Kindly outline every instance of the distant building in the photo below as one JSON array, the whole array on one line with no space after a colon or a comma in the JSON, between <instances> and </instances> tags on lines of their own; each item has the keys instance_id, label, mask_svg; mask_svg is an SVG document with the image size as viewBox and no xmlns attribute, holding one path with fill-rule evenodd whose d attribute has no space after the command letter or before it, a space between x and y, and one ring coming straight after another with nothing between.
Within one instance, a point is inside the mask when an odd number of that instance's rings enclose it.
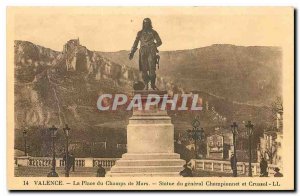
<instances>
[{"instance_id":1,"label":"distant building","mask_svg":"<svg viewBox=\"0 0 300 196\"><path fill-rule=\"evenodd\" d=\"M237 160L242 162L246 162L249 161L249 151L248 146L249 148L249 143L248 136L245 131L240 131L236 137L236 152ZM252 151L252 160L255 161L257 160L256 149L254 147L255 151Z\"/></svg>"},{"instance_id":2,"label":"distant building","mask_svg":"<svg viewBox=\"0 0 300 196\"><path fill-rule=\"evenodd\" d=\"M122 156L122 154L126 153L127 149L127 144L126 130L121 127L118 129L105 127L105 128L99 126L96 134L91 137L83 138L78 138L70 140L69 151L73 153L76 157L84 157L107 158L118 158Z\"/></svg>"},{"instance_id":3,"label":"distant building","mask_svg":"<svg viewBox=\"0 0 300 196\"><path fill-rule=\"evenodd\" d=\"M258 161L262 160L261 159L261 158L265 158L270 164L275 164L279 166L279 167L282 166L282 150L283 132L283 128L282 124L283 118L283 113L284 112L280 111L277 113L276 124L276 128L267 130L263 132L263 137L260 138L260 142L258 150Z\"/></svg>"},{"instance_id":4,"label":"distant building","mask_svg":"<svg viewBox=\"0 0 300 196\"><path fill-rule=\"evenodd\" d=\"M117 143L117 144L116 148L117 146L117 151L122 152L120 153L125 153L127 150L127 144L121 143Z\"/></svg>"},{"instance_id":5,"label":"distant building","mask_svg":"<svg viewBox=\"0 0 300 196\"><path fill-rule=\"evenodd\" d=\"M216 133L211 135L207 137L207 153L206 158L209 159L213 159L224 160L225 158L227 161L230 157L230 155L233 151L233 137L231 133L227 130L223 130L219 128L220 129L217 129L219 133Z\"/></svg>"},{"instance_id":6,"label":"distant building","mask_svg":"<svg viewBox=\"0 0 300 196\"><path fill-rule=\"evenodd\" d=\"M224 138L223 135L215 134L208 137L207 138L207 157L205 158L212 159L224 159L224 150L223 146L224 142Z\"/></svg>"},{"instance_id":7,"label":"distant building","mask_svg":"<svg viewBox=\"0 0 300 196\"><path fill-rule=\"evenodd\" d=\"M283 137L283 133L282 131L277 133L277 137L275 141L276 143L277 151L274 161L274 163L280 167L282 167L283 163L282 162L283 153L282 149Z\"/></svg>"},{"instance_id":8,"label":"distant building","mask_svg":"<svg viewBox=\"0 0 300 196\"><path fill-rule=\"evenodd\" d=\"M216 127L214 133L207 137L207 153L206 158L208 159L229 160L231 155L234 151L233 139L233 135L231 131L220 127ZM236 148L237 160L240 161L248 161L248 140L245 134L245 132L240 132L236 137ZM256 156L254 152L253 153L253 160L256 160Z\"/></svg>"}]
</instances>

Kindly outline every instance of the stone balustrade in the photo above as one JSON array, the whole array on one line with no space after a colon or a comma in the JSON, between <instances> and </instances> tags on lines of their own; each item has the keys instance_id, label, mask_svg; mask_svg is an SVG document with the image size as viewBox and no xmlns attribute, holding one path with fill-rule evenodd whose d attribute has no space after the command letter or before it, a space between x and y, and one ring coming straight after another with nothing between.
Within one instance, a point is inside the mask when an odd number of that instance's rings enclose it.
<instances>
[{"instance_id":1,"label":"stone balustrade","mask_svg":"<svg viewBox=\"0 0 300 196\"><path fill-rule=\"evenodd\" d=\"M190 162L194 170L198 170L227 173L232 173L230 161L215 160L199 159L192 159ZM41 167L52 167L52 157L36 157L24 156L22 157L15 157L15 166ZM110 168L115 165L115 163L118 158L75 158L75 167L96 167L100 164L105 168ZM239 175L247 176L249 167L248 166L248 162L237 162L237 171ZM259 163L252 163L252 172L253 176L260 176L260 168ZM65 161L61 158L56 158L56 167L65 167ZM269 176L272 176L274 173L274 168L279 166L269 164L268 167ZM279 167L281 170L282 172L282 167Z\"/></svg>"},{"instance_id":2,"label":"stone balustrade","mask_svg":"<svg viewBox=\"0 0 300 196\"><path fill-rule=\"evenodd\" d=\"M215 160L211 160L201 159L203 160L197 159L193 159L189 162L192 164L192 168L195 170L200 170L216 172L228 173L232 173L231 165L230 161ZM249 163L247 162L238 162L237 165L237 170L238 174L247 176L248 174L249 167ZM253 176L259 176L260 174L260 164L258 163L253 163L251 164L252 168L252 172ZM279 166L269 164L268 166L268 170L269 176L273 176L275 172L274 173L274 168ZM283 169L279 167L281 170Z\"/></svg>"},{"instance_id":3,"label":"stone balustrade","mask_svg":"<svg viewBox=\"0 0 300 196\"><path fill-rule=\"evenodd\" d=\"M15 157L15 165L18 166L38 167L51 167L52 165L52 157L36 157L24 156L22 157ZM75 158L75 167L96 167L100 164L105 168L111 168L115 163L118 158ZM56 167L65 167L65 161L61 158L56 158Z\"/></svg>"},{"instance_id":4,"label":"stone balustrade","mask_svg":"<svg viewBox=\"0 0 300 196\"><path fill-rule=\"evenodd\" d=\"M119 159L114 159L98 158L94 158L93 161L93 167L97 167L100 163L104 168L110 168L115 165L116 160L117 160Z\"/></svg>"}]
</instances>

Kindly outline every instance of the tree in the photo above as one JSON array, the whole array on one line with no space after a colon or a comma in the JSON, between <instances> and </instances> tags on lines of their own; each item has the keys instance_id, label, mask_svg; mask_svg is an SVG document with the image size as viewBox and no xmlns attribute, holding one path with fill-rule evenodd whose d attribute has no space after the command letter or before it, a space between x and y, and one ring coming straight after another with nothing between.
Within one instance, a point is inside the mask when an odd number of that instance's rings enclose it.
<instances>
[{"instance_id":1,"label":"tree","mask_svg":"<svg viewBox=\"0 0 300 196\"><path fill-rule=\"evenodd\" d=\"M268 159L271 165L273 162L273 160L276 155L277 151L276 143L273 141L272 140L272 145L270 147L266 148L265 154L266 153L268 157Z\"/></svg>"},{"instance_id":2,"label":"tree","mask_svg":"<svg viewBox=\"0 0 300 196\"><path fill-rule=\"evenodd\" d=\"M271 105L272 119L275 120L277 119L277 114L278 112L282 112L283 110L283 102L281 97L276 97L276 99L273 103L272 101Z\"/></svg>"}]
</instances>

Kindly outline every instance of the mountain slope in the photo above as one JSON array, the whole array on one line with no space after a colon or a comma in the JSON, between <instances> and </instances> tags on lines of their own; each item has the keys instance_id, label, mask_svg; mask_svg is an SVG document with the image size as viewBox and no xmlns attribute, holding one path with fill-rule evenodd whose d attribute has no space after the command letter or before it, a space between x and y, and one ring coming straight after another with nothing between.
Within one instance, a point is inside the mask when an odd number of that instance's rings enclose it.
<instances>
[{"instance_id":1,"label":"mountain slope","mask_svg":"<svg viewBox=\"0 0 300 196\"><path fill-rule=\"evenodd\" d=\"M81 127L87 125L92 126L108 119L110 115L97 114L97 109L96 105L98 96L103 93L125 92L130 92L133 81L140 76L137 70L119 65L110 61L80 45L72 45L72 43L67 43L65 47L73 47L72 50L65 50L62 52L58 52L27 42L15 41L15 96L16 120L16 127L20 127L24 125L31 126L49 126L54 124L62 126L66 123L71 123ZM91 110L98 115L84 115Z\"/></svg>"},{"instance_id":2,"label":"mountain slope","mask_svg":"<svg viewBox=\"0 0 300 196\"><path fill-rule=\"evenodd\" d=\"M281 96L281 69L282 53L279 47L249 46L249 47L219 44L216 44L211 46L189 50L167 51L160 52L160 68L157 73L163 77L173 81L178 85L183 87L186 91L197 90L205 91L213 95L224 97L233 101L251 104L264 105L269 105L277 96ZM120 52L99 53L117 63L133 67L137 67L138 57L137 53L133 61L128 61L128 51L118 51Z\"/></svg>"}]
</instances>

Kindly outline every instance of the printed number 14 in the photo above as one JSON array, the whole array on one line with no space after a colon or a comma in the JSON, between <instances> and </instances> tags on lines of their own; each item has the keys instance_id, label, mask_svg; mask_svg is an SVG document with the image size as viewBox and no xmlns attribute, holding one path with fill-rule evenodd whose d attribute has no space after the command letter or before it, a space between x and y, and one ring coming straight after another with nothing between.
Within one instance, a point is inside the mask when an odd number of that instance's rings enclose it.
<instances>
[{"instance_id":1,"label":"printed number 14","mask_svg":"<svg viewBox=\"0 0 300 196\"><path fill-rule=\"evenodd\" d=\"M24 186L29 185L29 182L27 181L23 181L23 185L26 185Z\"/></svg>"}]
</instances>

